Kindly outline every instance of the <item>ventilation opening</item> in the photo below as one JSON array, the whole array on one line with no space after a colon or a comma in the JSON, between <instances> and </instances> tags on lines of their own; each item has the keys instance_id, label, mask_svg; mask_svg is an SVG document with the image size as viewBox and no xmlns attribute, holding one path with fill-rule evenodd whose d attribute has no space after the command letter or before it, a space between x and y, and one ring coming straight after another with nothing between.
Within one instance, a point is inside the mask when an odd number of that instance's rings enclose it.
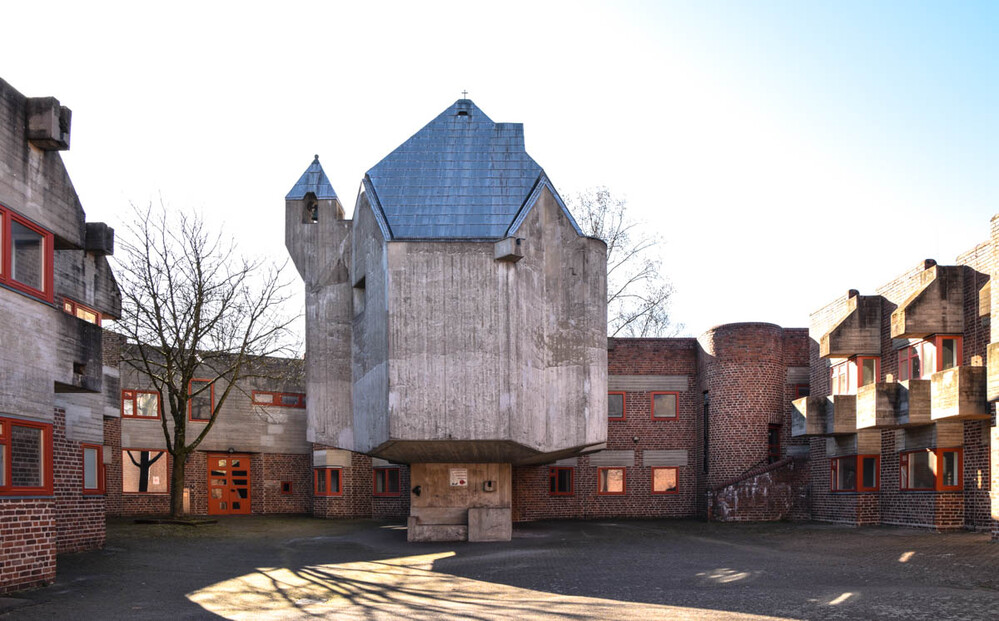
<instances>
[{"instance_id":1,"label":"ventilation opening","mask_svg":"<svg viewBox=\"0 0 999 621\"><path fill-rule=\"evenodd\" d=\"M73 371L74 375L85 375L86 371L86 365L83 363L73 363Z\"/></svg>"},{"instance_id":2,"label":"ventilation opening","mask_svg":"<svg viewBox=\"0 0 999 621\"><path fill-rule=\"evenodd\" d=\"M365 278L361 278L361 280L356 283L353 288L353 309L355 316L360 315L364 311L366 303L366 297Z\"/></svg>"},{"instance_id":3,"label":"ventilation opening","mask_svg":"<svg viewBox=\"0 0 999 621\"><path fill-rule=\"evenodd\" d=\"M458 110L457 116L469 116L469 115L468 111L464 110L460 110L459 112Z\"/></svg>"},{"instance_id":4,"label":"ventilation opening","mask_svg":"<svg viewBox=\"0 0 999 621\"><path fill-rule=\"evenodd\" d=\"M318 201L314 193L308 192L304 198L304 204L302 218L302 222L306 224L311 224L318 223L319 217L319 206Z\"/></svg>"}]
</instances>

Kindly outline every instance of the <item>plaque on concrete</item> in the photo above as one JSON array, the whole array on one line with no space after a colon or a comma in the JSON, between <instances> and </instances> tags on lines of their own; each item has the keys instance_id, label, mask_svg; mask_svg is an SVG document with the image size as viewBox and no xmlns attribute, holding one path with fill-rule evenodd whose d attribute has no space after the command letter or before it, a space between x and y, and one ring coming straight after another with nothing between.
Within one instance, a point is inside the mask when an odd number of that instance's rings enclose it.
<instances>
[{"instance_id":1,"label":"plaque on concrete","mask_svg":"<svg viewBox=\"0 0 999 621\"><path fill-rule=\"evenodd\" d=\"M450 487L468 487L468 472L467 468L450 468Z\"/></svg>"}]
</instances>

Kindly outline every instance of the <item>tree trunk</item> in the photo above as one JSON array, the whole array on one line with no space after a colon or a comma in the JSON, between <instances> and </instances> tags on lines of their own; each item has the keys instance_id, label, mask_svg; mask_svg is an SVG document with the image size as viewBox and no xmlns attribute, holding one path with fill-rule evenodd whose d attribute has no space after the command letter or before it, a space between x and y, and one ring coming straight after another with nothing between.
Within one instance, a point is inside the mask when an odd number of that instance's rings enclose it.
<instances>
[{"instance_id":1,"label":"tree trunk","mask_svg":"<svg viewBox=\"0 0 999 621\"><path fill-rule=\"evenodd\" d=\"M171 517L176 518L180 518L184 517L184 508L183 504L185 481L185 464L188 453L183 452L173 455L170 492Z\"/></svg>"}]
</instances>

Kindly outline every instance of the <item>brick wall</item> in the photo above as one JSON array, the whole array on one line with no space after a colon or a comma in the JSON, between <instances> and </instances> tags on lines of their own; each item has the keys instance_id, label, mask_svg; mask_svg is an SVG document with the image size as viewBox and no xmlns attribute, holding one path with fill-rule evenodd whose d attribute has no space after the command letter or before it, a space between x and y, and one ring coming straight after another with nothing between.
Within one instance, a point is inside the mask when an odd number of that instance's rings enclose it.
<instances>
[{"instance_id":1,"label":"brick wall","mask_svg":"<svg viewBox=\"0 0 999 621\"><path fill-rule=\"evenodd\" d=\"M718 521L754 521L807 520L810 515L807 460L788 458L753 471L737 480L709 491L709 518Z\"/></svg>"},{"instance_id":2,"label":"brick wall","mask_svg":"<svg viewBox=\"0 0 999 621\"><path fill-rule=\"evenodd\" d=\"M82 491L83 473L83 460L81 444L66 439L65 412L56 408L53 423L53 464L56 524L57 528L57 553L89 550L103 547L105 540L105 497L101 495L84 495Z\"/></svg>"},{"instance_id":3,"label":"brick wall","mask_svg":"<svg viewBox=\"0 0 999 621\"><path fill-rule=\"evenodd\" d=\"M56 571L57 535L55 502L53 498L0 498L0 594L31 587L44 585L54 582Z\"/></svg>"},{"instance_id":4,"label":"brick wall","mask_svg":"<svg viewBox=\"0 0 999 621\"><path fill-rule=\"evenodd\" d=\"M342 469L342 494L338 496L316 496L313 500L313 516L327 518L367 518L372 516L372 471L371 458L365 455L357 453L351 453L351 467ZM316 450L334 448L321 445L315 445Z\"/></svg>"},{"instance_id":5,"label":"brick wall","mask_svg":"<svg viewBox=\"0 0 999 621\"><path fill-rule=\"evenodd\" d=\"M312 456L307 455L262 454L254 456L254 477L259 463L262 488L259 505L255 497L253 504L253 512L268 513L312 513ZM290 495L282 493L282 485L285 481L290 482L292 487Z\"/></svg>"}]
</instances>

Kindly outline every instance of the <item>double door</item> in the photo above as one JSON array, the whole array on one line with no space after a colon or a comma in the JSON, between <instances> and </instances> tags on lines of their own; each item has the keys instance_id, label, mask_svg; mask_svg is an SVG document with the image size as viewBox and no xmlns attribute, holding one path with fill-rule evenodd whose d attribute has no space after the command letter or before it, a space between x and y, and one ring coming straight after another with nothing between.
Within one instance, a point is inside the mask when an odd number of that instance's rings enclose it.
<instances>
[{"instance_id":1,"label":"double door","mask_svg":"<svg viewBox=\"0 0 999 621\"><path fill-rule=\"evenodd\" d=\"M243 514L251 514L250 459L249 455L225 454L216 455L210 454L208 458L208 513L212 515Z\"/></svg>"}]
</instances>

